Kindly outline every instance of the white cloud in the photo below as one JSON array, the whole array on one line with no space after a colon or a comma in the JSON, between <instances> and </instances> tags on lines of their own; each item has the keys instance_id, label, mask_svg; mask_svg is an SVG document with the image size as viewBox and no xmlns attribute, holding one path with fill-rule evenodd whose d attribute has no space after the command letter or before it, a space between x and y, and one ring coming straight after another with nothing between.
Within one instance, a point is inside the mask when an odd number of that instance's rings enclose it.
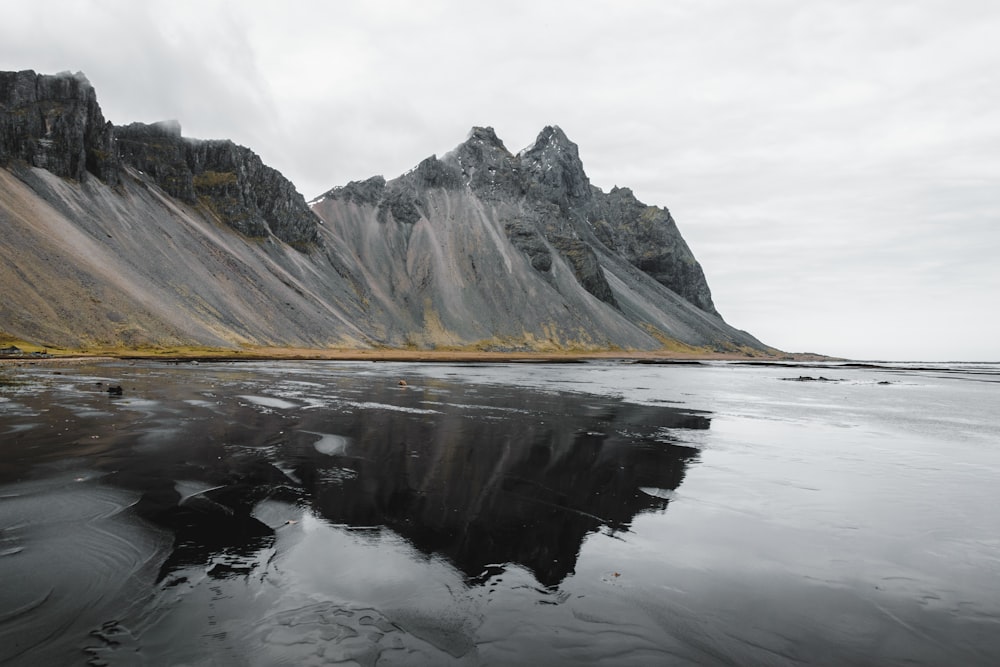
<instances>
[{"instance_id":1,"label":"white cloud","mask_svg":"<svg viewBox=\"0 0 1000 667\"><path fill-rule=\"evenodd\" d=\"M993 263L1000 246L1000 187L1000 121L995 113L1000 89L1000 5L987 1L799 2L795 0L541 3L383 2L134 2L93 1L26 6L8 14L0 28L0 69L84 70L96 87L107 116L116 123L178 118L189 136L227 137L251 147L295 182L307 197L352 179L401 173L431 153L444 153L462 140L471 125L492 125L512 151L529 143L542 126L557 122L578 145L592 181L598 186L627 185L645 202L669 207L706 271L721 311L732 323L779 347L861 357L1000 358L1000 322L989 306L1000 290Z\"/></svg>"}]
</instances>

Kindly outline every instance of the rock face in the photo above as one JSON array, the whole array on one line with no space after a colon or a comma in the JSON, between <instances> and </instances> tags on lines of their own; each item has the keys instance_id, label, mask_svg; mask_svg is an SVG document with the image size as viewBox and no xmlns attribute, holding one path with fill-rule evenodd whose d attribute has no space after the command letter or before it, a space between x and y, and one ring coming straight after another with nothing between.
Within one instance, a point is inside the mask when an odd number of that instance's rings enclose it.
<instances>
[{"instance_id":1,"label":"rock face","mask_svg":"<svg viewBox=\"0 0 1000 667\"><path fill-rule=\"evenodd\" d=\"M265 238L272 234L283 241L298 246L313 244L318 241L317 220L293 185L277 171L263 164L260 158L250 150L226 140L206 141L182 138L180 124L170 121L149 125L137 123L115 128L117 154L123 163L150 175L165 192L187 203L203 205L221 221L243 234L253 238Z\"/></svg>"},{"instance_id":2,"label":"rock face","mask_svg":"<svg viewBox=\"0 0 1000 667\"><path fill-rule=\"evenodd\" d=\"M595 187L589 216L595 235L605 246L623 256L631 263L705 312L717 314L703 270L681 235L668 209L641 204L629 189L616 187L606 194Z\"/></svg>"},{"instance_id":3,"label":"rock face","mask_svg":"<svg viewBox=\"0 0 1000 667\"><path fill-rule=\"evenodd\" d=\"M5 164L12 159L22 160L33 166L46 169L57 175L81 181L90 173L109 183L117 182L118 166L113 147L113 127L104 119L93 88L82 73L44 76L29 70L18 72L0 72L0 164Z\"/></svg>"},{"instance_id":4,"label":"rock face","mask_svg":"<svg viewBox=\"0 0 1000 667\"><path fill-rule=\"evenodd\" d=\"M609 194L591 185L579 157L578 148L557 126L545 127L533 144L516 155L510 153L491 127L474 127L466 141L441 160L431 156L406 177L393 182L388 188L381 177L331 190L324 197L372 203L380 208L380 220L385 222L390 211L394 220L413 224L421 217L419 192L433 187L455 191L467 187L479 200L489 203L522 202L520 213L504 221L504 229L512 244L527 256L533 267L544 274L551 268L551 252L555 250L570 264L578 280L591 294L611 305L617 304L594 251L595 244L618 255L705 312L718 316L704 273L679 232L669 210L640 203L628 188L613 188ZM367 199L360 199L357 192L365 186Z\"/></svg>"},{"instance_id":5,"label":"rock face","mask_svg":"<svg viewBox=\"0 0 1000 667\"><path fill-rule=\"evenodd\" d=\"M253 151L227 141L201 141L182 138L179 124L171 121L149 125L138 123L119 128L104 120L94 89L83 74L40 75L30 70L19 72L0 72L0 165L15 160L82 182L92 175L109 185L119 185L122 170L131 167L149 176L167 193L190 204L200 203L226 225L252 238L265 238L272 234L290 244L304 246L318 242L317 220L293 185L274 169L267 167Z\"/></svg>"},{"instance_id":6,"label":"rock face","mask_svg":"<svg viewBox=\"0 0 1000 667\"><path fill-rule=\"evenodd\" d=\"M459 340L493 340L497 347L531 341L537 334L569 346L653 347L671 342L719 350L763 347L756 339L723 323L715 307L704 274L666 209L644 205L626 188L614 188L608 194L590 184L575 146L558 127L545 127L532 145L514 155L489 127L474 127L466 141L442 157L429 157L408 173L388 182L379 177L332 189L314 201L314 209L339 236L338 244L362 259L360 265L381 267L363 280L373 295L387 294L386 307L410 311L396 317L416 322L417 345L448 344L448 334ZM434 328L419 321L431 312Z\"/></svg>"},{"instance_id":7,"label":"rock face","mask_svg":"<svg viewBox=\"0 0 1000 667\"><path fill-rule=\"evenodd\" d=\"M761 342L724 322L715 310L705 277L667 210L643 205L624 187L605 193L590 184L574 145L558 127L546 127L529 148L513 155L490 128L474 128L465 142L441 158L430 156L405 175L387 181L381 175L333 189L308 206L293 185L248 149L229 142L184 139L176 122L114 126L104 120L93 90L82 74L47 76L28 72L0 73L0 283L6 291L0 305L0 332L15 340L35 341L50 346L89 347L165 345L436 348L460 346L499 350L634 349L768 350Z\"/></svg>"}]
</instances>

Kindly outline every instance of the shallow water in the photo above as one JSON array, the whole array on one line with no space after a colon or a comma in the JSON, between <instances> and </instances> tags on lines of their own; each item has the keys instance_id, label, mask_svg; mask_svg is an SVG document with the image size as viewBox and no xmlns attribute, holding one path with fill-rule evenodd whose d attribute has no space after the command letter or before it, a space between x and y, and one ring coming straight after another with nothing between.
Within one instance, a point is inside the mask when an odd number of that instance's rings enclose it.
<instances>
[{"instance_id":1,"label":"shallow water","mask_svg":"<svg viewBox=\"0 0 1000 667\"><path fill-rule=\"evenodd\" d=\"M0 664L216 665L746 664L997 664L1000 660L1000 441L1000 366L984 364L824 365L677 364L467 365L310 362L179 365L110 363L70 367L30 366L0 369ZM122 397L108 396L110 383L123 386Z\"/></svg>"}]
</instances>

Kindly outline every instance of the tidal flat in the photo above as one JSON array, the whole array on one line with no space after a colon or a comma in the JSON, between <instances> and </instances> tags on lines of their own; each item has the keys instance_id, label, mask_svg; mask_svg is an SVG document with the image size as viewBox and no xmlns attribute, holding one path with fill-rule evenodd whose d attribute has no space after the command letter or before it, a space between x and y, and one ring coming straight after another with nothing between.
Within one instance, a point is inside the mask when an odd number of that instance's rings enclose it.
<instances>
[{"instance_id":1,"label":"tidal flat","mask_svg":"<svg viewBox=\"0 0 1000 667\"><path fill-rule=\"evenodd\" d=\"M654 665L996 665L1000 654L1000 364L700 363L653 364L601 360L575 364L477 364L299 361L188 363L106 361L0 367L0 664L5 665Z\"/></svg>"}]
</instances>

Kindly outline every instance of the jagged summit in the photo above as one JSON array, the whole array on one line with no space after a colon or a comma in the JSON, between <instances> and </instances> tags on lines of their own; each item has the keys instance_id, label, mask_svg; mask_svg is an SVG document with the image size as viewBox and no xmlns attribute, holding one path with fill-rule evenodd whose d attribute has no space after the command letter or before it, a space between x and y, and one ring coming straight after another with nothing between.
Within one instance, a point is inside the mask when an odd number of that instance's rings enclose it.
<instances>
[{"instance_id":1,"label":"jagged summit","mask_svg":"<svg viewBox=\"0 0 1000 667\"><path fill-rule=\"evenodd\" d=\"M530 155L554 155L561 154L565 155L564 159L579 161L578 145L571 141L561 128L555 124L543 128L532 144L519 152L517 156L522 157Z\"/></svg>"},{"instance_id":2,"label":"jagged summit","mask_svg":"<svg viewBox=\"0 0 1000 667\"><path fill-rule=\"evenodd\" d=\"M609 194L590 184L575 143L555 124L543 128L532 145L513 155L491 127L473 127L464 141L441 157L431 156L406 173L387 182L379 177L334 188L313 202L314 209L331 229L346 219L354 220L343 241L349 244L358 235L380 239L377 252L370 242L358 251L365 265L406 268L381 289L401 297L410 318L421 319L434 312L433 320L454 338L486 337L499 331L536 330L547 318L556 323L551 331L592 330L631 346L649 345L640 341L676 339L692 345L714 345L722 349L761 344L723 323L715 309L705 276L666 209L642 205L627 188L614 188ZM550 309L553 297L574 315L554 317ZM522 302L525 293L542 300ZM498 321L495 313L508 313L508 320ZM623 326L631 332L606 333ZM467 246L467 236L479 240ZM517 299L511 291L524 290Z\"/></svg>"},{"instance_id":3,"label":"jagged summit","mask_svg":"<svg viewBox=\"0 0 1000 667\"><path fill-rule=\"evenodd\" d=\"M459 172L463 182L469 186L475 188L496 186L496 175L498 171L505 172L510 170L513 158L492 127L473 127L465 141L444 155L439 162Z\"/></svg>"},{"instance_id":4,"label":"jagged summit","mask_svg":"<svg viewBox=\"0 0 1000 667\"><path fill-rule=\"evenodd\" d=\"M528 159L532 160L546 158L559 161L567 164L572 163L579 163L582 169L582 163L580 162L578 145L572 141L568 137L559 126L551 125L542 129L533 143L518 152L517 157L522 160Z\"/></svg>"},{"instance_id":5,"label":"jagged summit","mask_svg":"<svg viewBox=\"0 0 1000 667\"><path fill-rule=\"evenodd\" d=\"M475 143L478 144L487 144L501 149L507 151L503 143L496 134L494 128L487 126L483 127L477 126L473 126L466 138L465 144Z\"/></svg>"},{"instance_id":6,"label":"jagged summit","mask_svg":"<svg viewBox=\"0 0 1000 667\"><path fill-rule=\"evenodd\" d=\"M559 125L548 125L541 130L533 142L518 152L519 156L536 149L537 147L552 144L557 146L576 147L569 139Z\"/></svg>"},{"instance_id":7,"label":"jagged summit","mask_svg":"<svg viewBox=\"0 0 1000 667\"><path fill-rule=\"evenodd\" d=\"M702 269L685 243L667 209L647 206L636 200L630 189L615 187L609 194L591 185L579 156L579 149L556 124L543 128L533 144L514 155L509 152L491 127L473 127L465 141L439 159L432 155L406 174L390 181L371 179L332 189L312 203L316 204L327 198L374 206L382 223L391 220L413 226L423 219L434 221L437 215L428 205L427 193L436 189L467 192L486 205L513 209L498 220L511 244L524 254L532 268L549 277L554 255L563 258L584 290L612 307L621 308L598 257L601 252L625 261L704 312L718 316Z\"/></svg>"},{"instance_id":8,"label":"jagged summit","mask_svg":"<svg viewBox=\"0 0 1000 667\"><path fill-rule=\"evenodd\" d=\"M377 175L362 181L352 181L343 186L337 186L309 201L310 205L317 203L328 197L340 198L360 204L370 204L377 203L380 199L387 183L383 176Z\"/></svg>"},{"instance_id":9,"label":"jagged summit","mask_svg":"<svg viewBox=\"0 0 1000 667\"><path fill-rule=\"evenodd\" d=\"M590 183L579 156L578 146L570 140L558 126L548 126L541 131L533 145L519 152L518 156L524 169L534 173L539 186L535 190L536 196L547 198L564 204L567 198L588 198L590 194Z\"/></svg>"}]
</instances>

